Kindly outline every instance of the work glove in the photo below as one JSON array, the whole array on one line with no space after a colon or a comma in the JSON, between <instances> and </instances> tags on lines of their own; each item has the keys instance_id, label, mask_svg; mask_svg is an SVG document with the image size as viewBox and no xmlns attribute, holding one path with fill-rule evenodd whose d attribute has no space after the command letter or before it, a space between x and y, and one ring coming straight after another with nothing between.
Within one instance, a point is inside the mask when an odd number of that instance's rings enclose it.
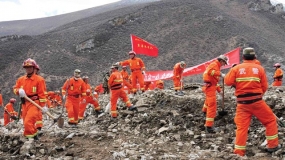
<instances>
[{"instance_id":1,"label":"work glove","mask_svg":"<svg viewBox=\"0 0 285 160\"><path fill-rule=\"evenodd\" d=\"M64 94L62 98L64 101L66 98L66 96Z\"/></svg>"},{"instance_id":2,"label":"work glove","mask_svg":"<svg viewBox=\"0 0 285 160\"><path fill-rule=\"evenodd\" d=\"M86 99L82 99L82 103L86 103Z\"/></svg>"},{"instance_id":3,"label":"work glove","mask_svg":"<svg viewBox=\"0 0 285 160\"><path fill-rule=\"evenodd\" d=\"M20 88L19 91L19 96L23 98L24 96L25 98L26 94L24 90L25 89Z\"/></svg>"},{"instance_id":4,"label":"work glove","mask_svg":"<svg viewBox=\"0 0 285 160\"><path fill-rule=\"evenodd\" d=\"M45 106L43 107L42 108L42 113L47 113L48 112L48 108Z\"/></svg>"},{"instance_id":5,"label":"work glove","mask_svg":"<svg viewBox=\"0 0 285 160\"><path fill-rule=\"evenodd\" d=\"M225 74L223 73L221 73L221 77L224 78L225 76Z\"/></svg>"},{"instance_id":6,"label":"work glove","mask_svg":"<svg viewBox=\"0 0 285 160\"><path fill-rule=\"evenodd\" d=\"M141 71L143 72L141 73L145 75L145 71Z\"/></svg>"}]
</instances>

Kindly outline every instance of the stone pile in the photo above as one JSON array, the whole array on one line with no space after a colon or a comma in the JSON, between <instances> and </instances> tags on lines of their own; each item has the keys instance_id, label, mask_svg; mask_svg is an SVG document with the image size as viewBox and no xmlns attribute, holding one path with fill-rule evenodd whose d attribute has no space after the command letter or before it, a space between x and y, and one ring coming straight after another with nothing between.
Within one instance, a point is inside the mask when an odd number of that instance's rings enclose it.
<instances>
[{"instance_id":1,"label":"stone pile","mask_svg":"<svg viewBox=\"0 0 285 160\"><path fill-rule=\"evenodd\" d=\"M215 126L218 131L216 134L206 134L204 130L204 116L201 111L204 101L204 96L201 89L201 84L189 84L185 86L185 95L181 96L175 95L173 90L155 90L146 92L131 98L132 103L138 107L138 112L128 111L124 104L119 100L118 105L119 117L115 120L110 117L108 113L104 113L100 115L96 115L92 106L88 107L85 114L85 119L79 123L78 128L70 128L67 123L66 114L64 128L59 128L55 125L50 128L51 120L44 120L43 136L38 141L25 139L22 135L23 130L21 122L11 124L7 127L2 127L0 131L0 155L6 159L21 159L25 158L48 159L158 159L242 159L233 153L236 127L234 123L235 108L236 104L233 88L225 87L225 110L229 111L227 116L217 116L215 120ZM247 159L282 159L285 152L284 148L272 154L264 152L264 148L266 144L264 133L265 129L256 118L253 118L249 131L247 145ZM281 118L285 116L283 112L285 99L284 94L285 88L281 88L271 87L263 97L273 110L276 115ZM109 103L109 99L108 95L100 95L100 105L104 108ZM284 137L285 128L279 127L280 145L285 146ZM218 109L220 106L222 97L218 97ZM52 113L60 113L60 108Z\"/></svg>"}]
</instances>

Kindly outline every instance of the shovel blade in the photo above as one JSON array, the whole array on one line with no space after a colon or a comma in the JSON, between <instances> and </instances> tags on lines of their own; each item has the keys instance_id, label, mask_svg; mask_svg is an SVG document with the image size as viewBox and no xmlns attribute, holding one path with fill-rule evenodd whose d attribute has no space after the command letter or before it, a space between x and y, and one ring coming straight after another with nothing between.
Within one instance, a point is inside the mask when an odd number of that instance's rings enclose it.
<instances>
[{"instance_id":1,"label":"shovel blade","mask_svg":"<svg viewBox=\"0 0 285 160\"><path fill-rule=\"evenodd\" d=\"M281 120L277 120L277 123L279 126L284 128L285 126L285 125Z\"/></svg>"},{"instance_id":2,"label":"shovel blade","mask_svg":"<svg viewBox=\"0 0 285 160\"><path fill-rule=\"evenodd\" d=\"M63 128L64 122L64 118L63 117L59 117L57 120L57 124L59 128Z\"/></svg>"}]
</instances>

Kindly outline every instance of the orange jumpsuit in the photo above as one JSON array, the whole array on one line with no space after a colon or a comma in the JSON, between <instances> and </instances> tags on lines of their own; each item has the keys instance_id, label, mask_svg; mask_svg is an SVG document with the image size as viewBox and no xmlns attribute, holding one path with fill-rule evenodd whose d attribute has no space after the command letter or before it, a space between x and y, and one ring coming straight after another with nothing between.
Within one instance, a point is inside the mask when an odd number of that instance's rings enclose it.
<instances>
[{"instance_id":1,"label":"orange jumpsuit","mask_svg":"<svg viewBox=\"0 0 285 160\"><path fill-rule=\"evenodd\" d=\"M120 72L116 70L110 76L108 83L109 87L111 90L111 97L110 95L111 103L111 115L114 119L115 118L118 116L117 107L117 102L118 98L122 98L123 100L126 104L128 108L132 106L132 105L127 96L127 95L123 89L122 82L123 84L123 78Z\"/></svg>"},{"instance_id":2,"label":"orange jumpsuit","mask_svg":"<svg viewBox=\"0 0 285 160\"><path fill-rule=\"evenodd\" d=\"M176 91L183 89L181 87L182 82L181 84L182 74L183 74L184 68L180 67L180 62L178 63L176 63L173 70L173 80L175 92Z\"/></svg>"},{"instance_id":3,"label":"orange jumpsuit","mask_svg":"<svg viewBox=\"0 0 285 160\"><path fill-rule=\"evenodd\" d=\"M123 79L123 85L127 87L128 88L128 92L129 94L132 90L132 85L130 84L128 78L129 80L129 76L127 71L123 70L121 72Z\"/></svg>"},{"instance_id":4,"label":"orange jumpsuit","mask_svg":"<svg viewBox=\"0 0 285 160\"><path fill-rule=\"evenodd\" d=\"M86 96L85 98L82 98L81 102L80 103L79 112L78 119L81 120L84 118L84 114L87 104L89 103L93 105L95 110L98 111L100 110L100 107L98 101L93 95L91 92L91 88L90 84L84 82L84 84L86 88ZM85 99L85 103L84 104L83 99L84 99Z\"/></svg>"},{"instance_id":5,"label":"orange jumpsuit","mask_svg":"<svg viewBox=\"0 0 285 160\"><path fill-rule=\"evenodd\" d=\"M67 94L65 105L66 108L68 113L68 123L71 124L77 124L78 122L79 110L80 102L80 98L82 95L82 98L86 98L86 86L81 78L78 78L77 80L74 78L69 78L71 79L67 79L62 88L62 94L65 95ZM66 90L67 88L67 92Z\"/></svg>"},{"instance_id":6,"label":"orange jumpsuit","mask_svg":"<svg viewBox=\"0 0 285 160\"><path fill-rule=\"evenodd\" d=\"M139 83L141 91L145 91L144 86L144 77L142 73L142 71L145 71L145 67L144 62L139 58L135 57L131 59L130 59L120 62L120 65L124 66L129 65L130 68L132 73L132 91L134 93L136 93L137 89L136 90L137 86L136 88L137 81Z\"/></svg>"},{"instance_id":7,"label":"orange jumpsuit","mask_svg":"<svg viewBox=\"0 0 285 160\"><path fill-rule=\"evenodd\" d=\"M154 85L153 82L144 82L145 86L144 85L145 90L153 90L154 89Z\"/></svg>"},{"instance_id":8,"label":"orange jumpsuit","mask_svg":"<svg viewBox=\"0 0 285 160\"><path fill-rule=\"evenodd\" d=\"M0 105L2 108L4 104L3 103L3 98L1 93L0 96Z\"/></svg>"},{"instance_id":9,"label":"orange jumpsuit","mask_svg":"<svg viewBox=\"0 0 285 160\"><path fill-rule=\"evenodd\" d=\"M205 100L202 110L202 112L206 113L207 112L208 102ZM221 89L219 85L216 86L216 90L219 94L221 91Z\"/></svg>"},{"instance_id":10,"label":"orange jumpsuit","mask_svg":"<svg viewBox=\"0 0 285 160\"><path fill-rule=\"evenodd\" d=\"M2 94L0 94L0 107L3 107L3 101ZM0 123L1 125L1 120Z\"/></svg>"},{"instance_id":11,"label":"orange jumpsuit","mask_svg":"<svg viewBox=\"0 0 285 160\"><path fill-rule=\"evenodd\" d=\"M274 83L273 81L272 86L282 86L282 84L283 72L281 68L276 68L273 78L274 78Z\"/></svg>"},{"instance_id":12,"label":"orange jumpsuit","mask_svg":"<svg viewBox=\"0 0 285 160\"><path fill-rule=\"evenodd\" d=\"M4 126L5 126L12 121L14 121L10 118L10 114L12 116L17 116L17 112L15 110L14 112L13 103L9 102L4 108Z\"/></svg>"},{"instance_id":13,"label":"orange jumpsuit","mask_svg":"<svg viewBox=\"0 0 285 160\"><path fill-rule=\"evenodd\" d=\"M14 93L19 96L19 90L20 88L24 89L27 96L42 107L44 107L46 103L46 98L45 91L46 87L42 77L39 76L35 74L33 74L29 79L26 75L19 78L16 82L15 86L13 87L14 89ZM39 109L31 103L29 101L25 100L25 104L22 104L22 114L24 125L24 134L27 138L31 138L37 135L36 123L37 121L41 121L42 120L38 118L40 114L41 110Z\"/></svg>"},{"instance_id":14,"label":"orange jumpsuit","mask_svg":"<svg viewBox=\"0 0 285 160\"><path fill-rule=\"evenodd\" d=\"M164 82L161 80L157 80L156 83L156 88L163 89L164 89Z\"/></svg>"},{"instance_id":15,"label":"orange jumpsuit","mask_svg":"<svg viewBox=\"0 0 285 160\"><path fill-rule=\"evenodd\" d=\"M47 103L48 107L50 108L54 108L55 107L53 102L55 98L55 93L53 91L49 91L47 95L47 100L48 98Z\"/></svg>"},{"instance_id":16,"label":"orange jumpsuit","mask_svg":"<svg viewBox=\"0 0 285 160\"><path fill-rule=\"evenodd\" d=\"M237 126L236 133L236 137L234 153L243 156L245 155L246 148L246 144L248 133L248 128L250 124L253 115L265 126L266 130L266 138L268 143L267 148L274 148L278 146L278 132L276 120L274 113L272 111L262 98L268 87L268 83L266 75L264 68L260 65L254 63L254 61L245 60L244 62L231 69L225 77L225 84L229 86L235 85L236 87L235 95L237 96L237 103L236 114L234 120Z\"/></svg>"},{"instance_id":17,"label":"orange jumpsuit","mask_svg":"<svg viewBox=\"0 0 285 160\"><path fill-rule=\"evenodd\" d=\"M59 94L55 94L54 97L55 106L61 106L62 104L62 99L60 95Z\"/></svg>"},{"instance_id":18,"label":"orange jumpsuit","mask_svg":"<svg viewBox=\"0 0 285 160\"><path fill-rule=\"evenodd\" d=\"M219 80L221 74L220 70L221 66L221 63L217 60L213 61L215 62L210 63L210 65L208 66L203 74L203 77L204 85L202 88L203 91L206 97L205 101L207 106L207 110L205 126L208 127L212 127L214 123L214 119L216 115L217 104L216 103L216 96L217 84Z\"/></svg>"}]
</instances>

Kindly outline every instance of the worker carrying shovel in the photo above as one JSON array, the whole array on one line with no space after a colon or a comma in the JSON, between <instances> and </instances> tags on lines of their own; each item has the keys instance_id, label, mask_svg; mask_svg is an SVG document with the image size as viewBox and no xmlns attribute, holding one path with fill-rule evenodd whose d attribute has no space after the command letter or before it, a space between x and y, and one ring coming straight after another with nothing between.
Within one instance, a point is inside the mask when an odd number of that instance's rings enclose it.
<instances>
[{"instance_id":1,"label":"worker carrying shovel","mask_svg":"<svg viewBox=\"0 0 285 160\"><path fill-rule=\"evenodd\" d=\"M21 97L22 105L22 113L24 128L24 136L30 139L38 139L37 134L39 133L38 132L35 125L36 123L39 112L48 112L48 110L46 106L46 100L45 89L46 87L44 81L37 75L34 72L36 66L36 62L32 59L28 58L30 59L28 59L24 61L22 66L25 70L27 74L17 79L15 86L14 84L13 90L15 94L20 96ZM32 102L28 101L27 102L25 97L28 97ZM40 110L35 104L39 105L41 108Z\"/></svg>"},{"instance_id":2,"label":"worker carrying shovel","mask_svg":"<svg viewBox=\"0 0 285 160\"><path fill-rule=\"evenodd\" d=\"M176 63L173 69L173 81L175 93L175 95L183 96L185 94L182 92L183 86L183 80L182 76L183 72L186 67L186 63L183 61Z\"/></svg>"},{"instance_id":3,"label":"worker carrying shovel","mask_svg":"<svg viewBox=\"0 0 285 160\"><path fill-rule=\"evenodd\" d=\"M245 48L243 51L243 63L240 64L232 68L226 76L225 75L224 81L226 85L230 86L234 85L236 88L235 95L237 98L237 103L236 112L234 120L237 126L236 133L236 138L234 150L234 153L244 157L246 150L246 143L248 134L248 130L252 117L255 116L263 124L266 129L265 136L266 134L267 146L266 151L271 153L276 151L281 148L278 144L278 130L277 126L276 117L269 106L265 102L262 98L268 87L268 83L266 75L264 68L260 65L254 63L255 51L253 48Z\"/></svg>"},{"instance_id":4,"label":"worker carrying shovel","mask_svg":"<svg viewBox=\"0 0 285 160\"><path fill-rule=\"evenodd\" d=\"M14 107L13 107L16 101L16 99L15 98L11 98L9 101L9 102L4 108L4 126L5 126L14 120L17 120L17 117L16 117L18 113L14 110Z\"/></svg>"},{"instance_id":5,"label":"worker carrying shovel","mask_svg":"<svg viewBox=\"0 0 285 160\"><path fill-rule=\"evenodd\" d=\"M203 85L202 89L206 97L204 105L208 106L207 107L206 117L205 128L205 129L207 133L215 133L215 130L213 126L214 124L214 119L216 116L217 105L216 101L216 97L217 83L219 82L220 78L225 76L224 74L220 72L220 68L225 65L227 64L228 59L226 56L222 55L221 54L218 58L211 63L209 65L203 74L204 87Z\"/></svg>"}]
</instances>

